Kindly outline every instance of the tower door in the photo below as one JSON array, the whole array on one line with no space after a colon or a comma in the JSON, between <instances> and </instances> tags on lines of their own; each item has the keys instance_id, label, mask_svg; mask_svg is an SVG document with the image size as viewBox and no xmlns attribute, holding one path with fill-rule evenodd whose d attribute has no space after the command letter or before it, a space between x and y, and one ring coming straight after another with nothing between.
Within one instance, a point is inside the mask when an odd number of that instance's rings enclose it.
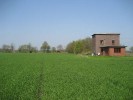
<instances>
[{"instance_id":1,"label":"tower door","mask_svg":"<svg viewBox=\"0 0 133 100\"><path fill-rule=\"evenodd\" d=\"M101 55L105 55L103 56L109 55L109 48L101 48Z\"/></svg>"}]
</instances>

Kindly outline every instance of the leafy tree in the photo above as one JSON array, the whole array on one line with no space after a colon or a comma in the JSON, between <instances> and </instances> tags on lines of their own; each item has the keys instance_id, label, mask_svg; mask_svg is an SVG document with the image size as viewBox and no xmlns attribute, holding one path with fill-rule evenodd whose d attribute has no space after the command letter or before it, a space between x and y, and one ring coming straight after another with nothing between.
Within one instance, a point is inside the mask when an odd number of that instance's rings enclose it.
<instances>
[{"instance_id":1,"label":"leafy tree","mask_svg":"<svg viewBox=\"0 0 133 100\"><path fill-rule=\"evenodd\" d=\"M88 37L89 38L86 38L84 39L71 42L67 45L66 50L68 53L75 53L73 54L86 53L87 54L92 51L92 39Z\"/></svg>"},{"instance_id":2,"label":"leafy tree","mask_svg":"<svg viewBox=\"0 0 133 100\"><path fill-rule=\"evenodd\" d=\"M24 53L29 52L29 50L28 45L24 44L24 45L19 46L18 50L19 52L23 52Z\"/></svg>"},{"instance_id":3,"label":"leafy tree","mask_svg":"<svg viewBox=\"0 0 133 100\"><path fill-rule=\"evenodd\" d=\"M30 43L29 44L25 44L20 46L18 50L19 52L28 53L37 52L37 48L36 47L32 47Z\"/></svg>"},{"instance_id":4,"label":"leafy tree","mask_svg":"<svg viewBox=\"0 0 133 100\"><path fill-rule=\"evenodd\" d=\"M68 53L76 53L74 51L75 45L75 41L74 41L72 42L71 42L67 45L66 50Z\"/></svg>"},{"instance_id":5,"label":"leafy tree","mask_svg":"<svg viewBox=\"0 0 133 100\"><path fill-rule=\"evenodd\" d=\"M12 50L11 51L11 46L9 45L4 44L2 47L2 51L5 52L11 52Z\"/></svg>"},{"instance_id":6,"label":"leafy tree","mask_svg":"<svg viewBox=\"0 0 133 100\"><path fill-rule=\"evenodd\" d=\"M83 44L81 40L75 42L74 53L77 54L82 53L83 49Z\"/></svg>"},{"instance_id":7,"label":"leafy tree","mask_svg":"<svg viewBox=\"0 0 133 100\"><path fill-rule=\"evenodd\" d=\"M131 47L130 48L129 50L133 53L133 46Z\"/></svg>"},{"instance_id":8,"label":"leafy tree","mask_svg":"<svg viewBox=\"0 0 133 100\"><path fill-rule=\"evenodd\" d=\"M49 44L48 44L45 40L41 47L41 51L46 52L44 53L49 52L50 48Z\"/></svg>"},{"instance_id":9,"label":"leafy tree","mask_svg":"<svg viewBox=\"0 0 133 100\"><path fill-rule=\"evenodd\" d=\"M84 53L88 52L92 52L92 40L89 36L88 38L86 38L82 40L83 42L83 51Z\"/></svg>"}]
</instances>

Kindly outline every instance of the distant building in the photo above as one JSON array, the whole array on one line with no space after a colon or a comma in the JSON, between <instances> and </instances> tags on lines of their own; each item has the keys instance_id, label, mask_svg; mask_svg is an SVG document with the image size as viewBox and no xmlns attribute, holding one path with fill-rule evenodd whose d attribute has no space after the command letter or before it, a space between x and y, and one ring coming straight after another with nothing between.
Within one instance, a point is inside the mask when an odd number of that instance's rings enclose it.
<instances>
[{"instance_id":1,"label":"distant building","mask_svg":"<svg viewBox=\"0 0 133 100\"><path fill-rule=\"evenodd\" d=\"M106 56L125 56L125 47L127 46L121 46L120 43L120 34L114 34L116 33L110 34L111 33L107 34L93 34L92 37L93 48L92 48L94 53L98 55L98 54Z\"/></svg>"}]
</instances>

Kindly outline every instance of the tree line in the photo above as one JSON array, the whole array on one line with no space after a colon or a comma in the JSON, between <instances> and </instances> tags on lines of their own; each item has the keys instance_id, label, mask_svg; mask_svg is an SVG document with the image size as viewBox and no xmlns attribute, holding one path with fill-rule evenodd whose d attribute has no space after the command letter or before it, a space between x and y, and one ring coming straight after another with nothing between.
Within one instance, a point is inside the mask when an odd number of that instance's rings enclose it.
<instances>
[{"instance_id":1,"label":"tree line","mask_svg":"<svg viewBox=\"0 0 133 100\"><path fill-rule=\"evenodd\" d=\"M59 52L57 53L62 52L66 52L76 54L91 54L92 52L92 38L88 37L87 38L74 41L71 42L67 44L66 48L62 48L64 47L61 45L56 46L58 47L51 47L48 43L47 41L44 41L41 46L39 50L38 49L38 48L31 45L31 43L27 44L20 45L18 49L16 51L15 46L14 44L7 45L5 43L2 47L1 49L0 47L0 52L9 52L7 53L11 52L9 53L15 52L30 53L37 52L35 53L40 52L48 53L55 52ZM131 47L130 47L129 51L133 53L133 46Z\"/></svg>"},{"instance_id":2,"label":"tree line","mask_svg":"<svg viewBox=\"0 0 133 100\"><path fill-rule=\"evenodd\" d=\"M66 50L68 53L81 54L81 53L84 54L90 54L92 51L92 38L88 37L88 38L78 40L71 42L67 45Z\"/></svg>"},{"instance_id":3,"label":"tree line","mask_svg":"<svg viewBox=\"0 0 133 100\"><path fill-rule=\"evenodd\" d=\"M42 46L41 46L39 51L38 48L31 45L31 43L20 45L18 49L16 51L15 46L16 45L12 44L9 45L5 44L1 47L3 48L0 48L0 52L11 53L15 52L26 53L31 53L35 52L33 53L42 52L46 53L55 52L63 52L64 50L62 45L61 44L56 47L52 47L46 42L48 41L44 41L42 44Z\"/></svg>"},{"instance_id":4,"label":"tree line","mask_svg":"<svg viewBox=\"0 0 133 100\"><path fill-rule=\"evenodd\" d=\"M11 45L4 44L0 50L0 52L9 52L7 53L11 52L9 53L14 52L20 52L25 53L40 52L48 53L53 52L65 52L77 54L82 53L90 53L92 50L92 41L91 43L92 39L89 37L87 38L78 40L70 42L66 47L67 48L63 48L63 46L61 44L56 47L51 47L48 43L47 41L44 41L41 46L39 50L38 49L38 48L31 45L31 43L20 45L18 49L16 51L15 46L14 44L9 44Z\"/></svg>"}]
</instances>

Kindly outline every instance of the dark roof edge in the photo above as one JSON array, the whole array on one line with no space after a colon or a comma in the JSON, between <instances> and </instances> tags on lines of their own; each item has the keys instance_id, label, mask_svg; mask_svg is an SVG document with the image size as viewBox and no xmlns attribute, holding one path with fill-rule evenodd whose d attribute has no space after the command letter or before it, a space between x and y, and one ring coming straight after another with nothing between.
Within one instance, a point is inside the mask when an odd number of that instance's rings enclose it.
<instances>
[{"instance_id":1,"label":"dark roof edge","mask_svg":"<svg viewBox=\"0 0 133 100\"><path fill-rule=\"evenodd\" d=\"M91 36L98 35L120 35L120 33L105 33L107 34L103 33L105 34L94 34Z\"/></svg>"},{"instance_id":2,"label":"dark roof edge","mask_svg":"<svg viewBox=\"0 0 133 100\"><path fill-rule=\"evenodd\" d=\"M116 47L120 48L118 47L124 48L128 46L102 46L100 48L104 47L102 48L110 47L115 47L118 48Z\"/></svg>"}]
</instances>

